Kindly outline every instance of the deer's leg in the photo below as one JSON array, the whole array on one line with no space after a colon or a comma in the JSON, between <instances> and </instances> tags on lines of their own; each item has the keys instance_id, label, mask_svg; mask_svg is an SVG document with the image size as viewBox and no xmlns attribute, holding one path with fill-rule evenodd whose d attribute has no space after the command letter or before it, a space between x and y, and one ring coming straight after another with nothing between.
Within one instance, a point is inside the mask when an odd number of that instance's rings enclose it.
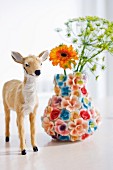
<instances>
[{"instance_id":1,"label":"deer's leg","mask_svg":"<svg viewBox=\"0 0 113 170\"><path fill-rule=\"evenodd\" d=\"M9 142L10 131L9 130L10 116L10 110L5 102L4 103L5 118L5 141L8 142Z\"/></svg>"},{"instance_id":2,"label":"deer's leg","mask_svg":"<svg viewBox=\"0 0 113 170\"><path fill-rule=\"evenodd\" d=\"M32 113L30 113L29 117L30 123L31 137L31 142L34 152L37 152L38 150L37 144L36 141L36 129L35 125L36 119L36 112Z\"/></svg>"},{"instance_id":3,"label":"deer's leg","mask_svg":"<svg viewBox=\"0 0 113 170\"><path fill-rule=\"evenodd\" d=\"M26 149L25 151L26 146L25 143L25 139L24 126L24 116L19 114L17 114L17 122L19 135L20 141L20 145L21 153L22 155L26 155Z\"/></svg>"}]
</instances>

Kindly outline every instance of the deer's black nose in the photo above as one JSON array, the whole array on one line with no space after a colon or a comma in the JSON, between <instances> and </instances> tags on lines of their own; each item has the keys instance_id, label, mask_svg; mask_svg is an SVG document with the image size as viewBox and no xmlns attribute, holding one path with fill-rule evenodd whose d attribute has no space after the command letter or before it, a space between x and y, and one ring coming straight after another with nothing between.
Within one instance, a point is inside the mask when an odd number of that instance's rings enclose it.
<instances>
[{"instance_id":1,"label":"deer's black nose","mask_svg":"<svg viewBox=\"0 0 113 170\"><path fill-rule=\"evenodd\" d=\"M40 70L36 70L35 73L37 76L41 74L41 71Z\"/></svg>"}]
</instances>

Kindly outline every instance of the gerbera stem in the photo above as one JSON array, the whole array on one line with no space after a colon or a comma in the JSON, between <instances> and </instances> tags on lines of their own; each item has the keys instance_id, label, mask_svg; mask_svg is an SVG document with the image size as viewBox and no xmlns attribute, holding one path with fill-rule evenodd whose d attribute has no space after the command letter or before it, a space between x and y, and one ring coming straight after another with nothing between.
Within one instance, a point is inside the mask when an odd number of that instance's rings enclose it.
<instances>
[{"instance_id":1,"label":"gerbera stem","mask_svg":"<svg viewBox=\"0 0 113 170\"><path fill-rule=\"evenodd\" d=\"M67 73L66 75L66 70L64 68L64 74L66 77Z\"/></svg>"}]
</instances>

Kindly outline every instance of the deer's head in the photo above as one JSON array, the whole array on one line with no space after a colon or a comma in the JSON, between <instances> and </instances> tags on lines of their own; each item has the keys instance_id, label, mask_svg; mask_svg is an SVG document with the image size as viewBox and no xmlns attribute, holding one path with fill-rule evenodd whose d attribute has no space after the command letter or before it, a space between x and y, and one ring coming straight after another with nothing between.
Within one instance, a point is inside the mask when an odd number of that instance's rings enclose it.
<instances>
[{"instance_id":1,"label":"deer's head","mask_svg":"<svg viewBox=\"0 0 113 170\"><path fill-rule=\"evenodd\" d=\"M25 75L26 73L27 75L36 77L40 75L41 74L41 70L42 62L46 60L48 56L49 52L48 54L48 51L43 51L43 52L36 57L37 56L30 55L27 57L23 57L20 53L16 52L12 52L11 55L15 62L22 64L25 71Z\"/></svg>"}]
</instances>

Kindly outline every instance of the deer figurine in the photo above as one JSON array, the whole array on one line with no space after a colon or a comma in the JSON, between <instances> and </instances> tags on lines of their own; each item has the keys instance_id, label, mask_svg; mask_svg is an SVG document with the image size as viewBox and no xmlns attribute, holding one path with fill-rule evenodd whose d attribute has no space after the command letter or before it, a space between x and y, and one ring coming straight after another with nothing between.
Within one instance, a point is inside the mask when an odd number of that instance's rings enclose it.
<instances>
[{"instance_id":1,"label":"deer figurine","mask_svg":"<svg viewBox=\"0 0 113 170\"><path fill-rule=\"evenodd\" d=\"M40 54L40 55L36 57L32 55L29 56L24 58L20 53L16 52L12 52L12 54L11 55L15 62L22 64L24 71L24 81L22 82L18 80L11 80L5 83L3 87L3 102L5 114L5 138L6 142L9 142L10 133L9 129L10 117L10 110L12 110L16 111L17 115L17 123L20 141L20 145L21 153L22 155L26 155L25 135L24 132L24 117L25 115L29 115L30 126L31 136L31 142L33 149L34 153L38 151L38 149L36 141L36 132L35 125L37 109L38 105L37 92L37 79L38 77L41 73L41 68L42 62L46 60L48 56L48 51L45 51Z\"/></svg>"}]
</instances>

